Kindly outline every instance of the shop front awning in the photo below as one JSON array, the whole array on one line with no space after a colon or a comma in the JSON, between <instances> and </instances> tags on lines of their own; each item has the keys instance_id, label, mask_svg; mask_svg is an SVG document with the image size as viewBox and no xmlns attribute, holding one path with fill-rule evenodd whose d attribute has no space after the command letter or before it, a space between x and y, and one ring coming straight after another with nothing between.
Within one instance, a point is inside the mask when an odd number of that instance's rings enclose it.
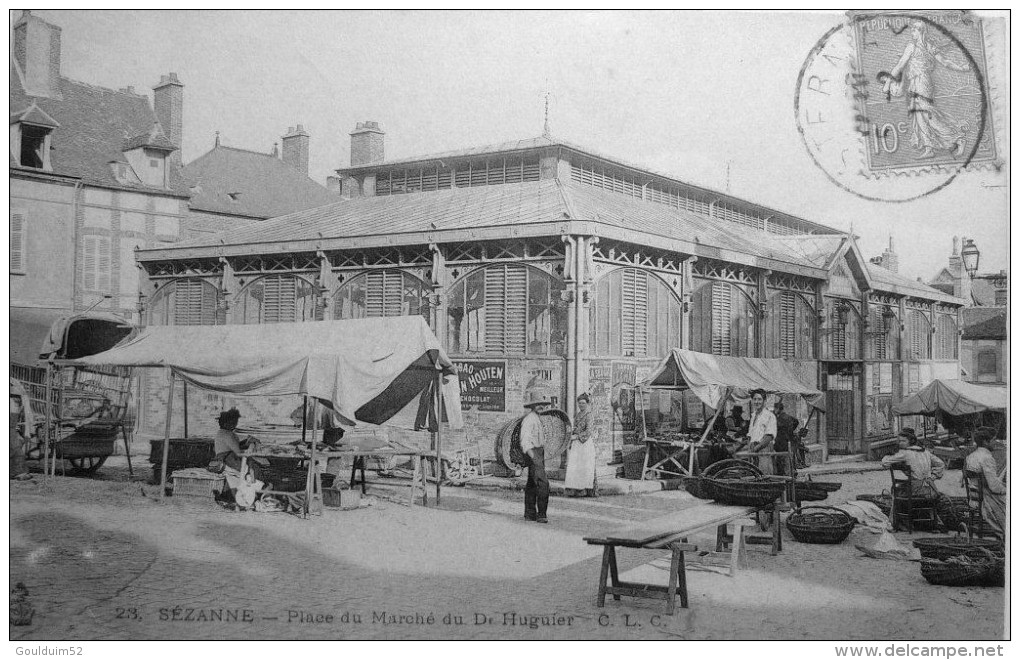
<instances>
[{"instance_id":1,"label":"shop front awning","mask_svg":"<svg viewBox=\"0 0 1020 660\"><path fill-rule=\"evenodd\" d=\"M953 416L979 413L989 411L1004 413L1008 406L1008 388L1003 386L986 386L953 379L936 379L919 391L893 406L893 413L899 415L933 415L939 412Z\"/></svg>"},{"instance_id":2,"label":"shop front awning","mask_svg":"<svg viewBox=\"0 0 1020 660\"><path fill-rule=\"evenodd\" d=\"M690 389L707 406L716 410L728 395L738 399L745 399L753 389L762 389L769 393L801 395L809 405L824 412L824 393L804 381L786 360L721 356L675 348L638 387L645 388Z\"/></svg>"}]
</instances>

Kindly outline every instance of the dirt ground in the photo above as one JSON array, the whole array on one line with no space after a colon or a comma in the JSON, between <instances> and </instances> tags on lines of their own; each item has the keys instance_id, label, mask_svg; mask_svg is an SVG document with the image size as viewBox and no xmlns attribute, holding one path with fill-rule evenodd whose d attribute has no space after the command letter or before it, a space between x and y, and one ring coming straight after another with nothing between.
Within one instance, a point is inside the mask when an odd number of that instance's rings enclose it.
<instances>
[{"instance_id":1,"label":"dirt ground","mask_svg":"<svg viewBox=\"0 0 1020 660\"><path fill-rule=\"evenodd\" d=\"M10 639L686 639L880 640L1003 639L1005 590L993 588L950 588L927 585L916 562L868 559L850 545L822 546L801 544L786 535L782 554L772 557L765 546L752 546L737 577L688 570L690 608L666 617L661 601L609 600L602 610L595 605L600 550L581 541L585 534L653 519L698 503L682 490L588 499L552 498L548 526L522 521L522 492L445 488L440 507L403 506L406 488L396 479L369 486L370 505L354 511L329 510L306 521L293 515L230 512L208 501L159 503L157 488L143 483L148 471L131 480L115 459L96 479L62 477L11 483L10 582L24 582L37 613L31 626L10 628ZM845 484L826 504L889 488L887 471L824 477ZM620 550L620 569L625 574L654 580L661 575L661 551ZM957 493L958 472L947 473L944 490ZM703 548L715 545L709 533L690 539Z\"/></svg>"}]
</instances>

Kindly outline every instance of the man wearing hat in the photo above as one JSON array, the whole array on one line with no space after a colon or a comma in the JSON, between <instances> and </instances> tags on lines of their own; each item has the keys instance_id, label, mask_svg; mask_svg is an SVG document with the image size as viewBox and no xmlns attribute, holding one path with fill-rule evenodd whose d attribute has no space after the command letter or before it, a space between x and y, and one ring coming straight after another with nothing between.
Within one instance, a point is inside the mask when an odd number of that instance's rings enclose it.
<instances>
[{"instance_id":1,"label":"man wearing hat","mask_svg":"<svg viewBox=\"0 0 1020 660\"><path fill-rule=\"evenodd\" d=\"M959 521L951 500L936 488L934 481L942 478L945 472L945 463L930 451L923 447L913 428L904 427L898 435L900 449L897 453L881 458L882 465L887 468L893 467L910 475L911 479L911 497L933 501L939 517L948 529L954 531L959 528Z\"/></svg>"},{"instance_id":2,"label":"man wearing hat","mask_svg":"<svg viewBox=\"0 0 1020 660\"><path fill-rule=\"evenodd\" d=\"M547 524L547 509L550 489L545 470L544 448L545 444L544 432L539 415L551 406L551 402L541 391L531 390L526 395L524 406L530 410L521 422L520 439L522 451L526 457L528 472L525 494L525 519Z\"/></svg>"}]
</instances>

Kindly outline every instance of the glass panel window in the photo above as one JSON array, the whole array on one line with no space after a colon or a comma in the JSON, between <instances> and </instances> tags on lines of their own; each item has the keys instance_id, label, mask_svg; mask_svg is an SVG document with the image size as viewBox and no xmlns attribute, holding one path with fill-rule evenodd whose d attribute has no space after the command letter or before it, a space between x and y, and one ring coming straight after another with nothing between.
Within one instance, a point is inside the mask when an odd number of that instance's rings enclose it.
<instances>
[{"instance_id":1,"label":"glass panel window","mask_svg":"<svg viewBox=\"0 0 1020 660\"><path fill-rule=\"evenodd\" d=\"M343 319L421 315L429 321L428 285L413 275L394 270L385 270L367 273L353 278L342 285L334 296L333 303L333 319Z\"/></svg>"},{"instance_id":2,"label":"glass panel window","mask_svg":"<svg viewBox=\"0 0 1020 660\"><path fill-rule=\"evenodd\" d=\"M294 275L272 275L260 278L248 285L239 295L234 310L235 322L246 324L308 321L315 320L317 316L317 306L314 288L309 281Z\"/></svg>"}]
</instances>

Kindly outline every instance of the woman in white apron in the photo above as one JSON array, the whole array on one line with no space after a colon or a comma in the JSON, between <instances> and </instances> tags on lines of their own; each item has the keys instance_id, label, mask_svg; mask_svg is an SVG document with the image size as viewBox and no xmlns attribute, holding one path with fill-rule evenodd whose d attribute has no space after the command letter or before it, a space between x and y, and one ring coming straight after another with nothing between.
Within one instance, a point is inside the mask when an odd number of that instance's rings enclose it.
<instances>
[{"instance_id":1,"label":"woman in white apron","mask_svg":"<svg viewBox=\"0 0 1020 660\"><path fill-rule=\"evenodd\" d=\"M571 497L580 497L585 496L592 497L596 495L595 482L595 469L596 451L594 439L594 425L590 405L590 397L586 393L580 395L577 399L577 410L571 435L571 441L568 449L567 468L565 487L567 495Z\"/></svg>"}]
</instances>

